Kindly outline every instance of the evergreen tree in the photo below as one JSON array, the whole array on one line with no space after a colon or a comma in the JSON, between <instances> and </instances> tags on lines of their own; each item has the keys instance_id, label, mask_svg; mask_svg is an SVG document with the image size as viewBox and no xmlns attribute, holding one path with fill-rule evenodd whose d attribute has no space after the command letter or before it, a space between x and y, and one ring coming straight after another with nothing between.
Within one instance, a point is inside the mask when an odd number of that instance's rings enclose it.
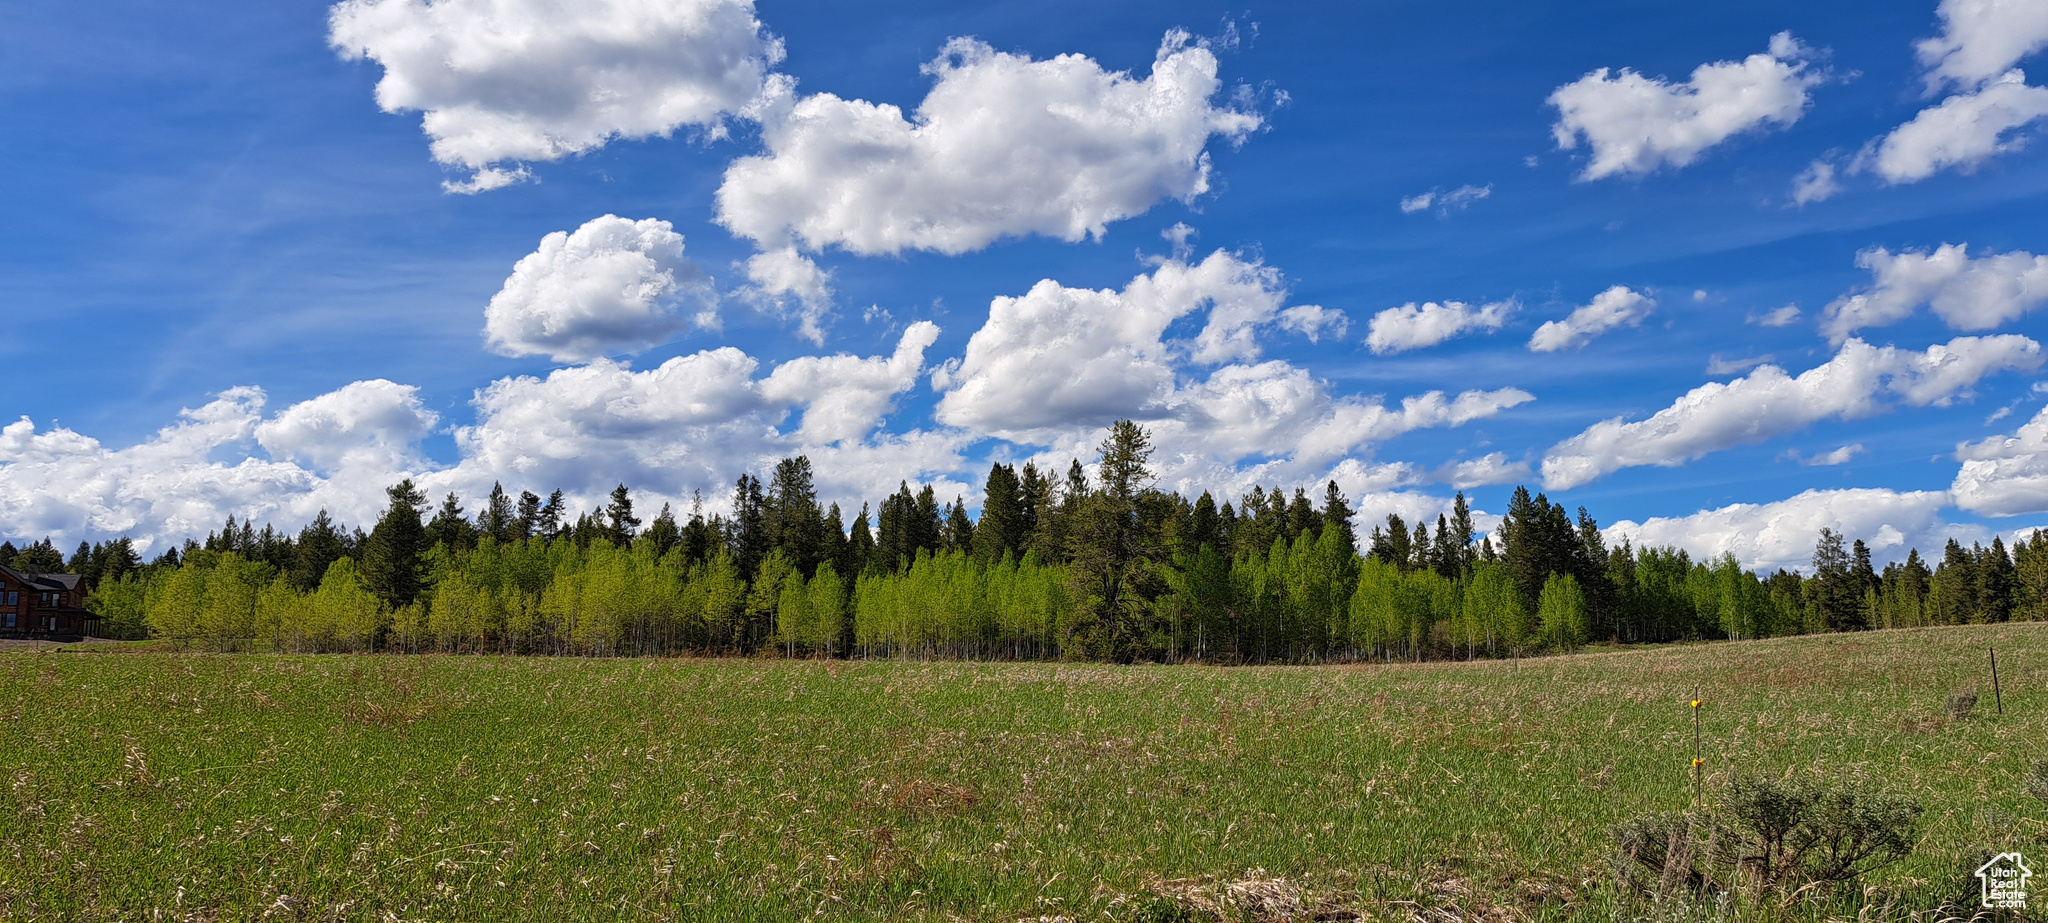
<instances>
[{"instance_id":1,"label":"evergreen tree","mask_svg":"<svg viewBox=\"0 0 2048 923\"><path fill-rule=\"evenodd\" d=\"M1861 601L1862 595L1856 575L1852 572L1852 559L1844 547L1842 534L1824 526L1818 539L1812 562L1814 572L1810 594L1812 603L1820 624L1831 630L1839 631L1854 630L1867 627L1862 620Z\"/></svg>"},{"instance_id":2,"label":"evergreen tree","mask_svg":"<svg viewBox=\"0 0 2048 923\"><path fill-rule=\"evenodd\" d=\"M1473 543L1476 533L1469 504L1461 490L1456 495L1450 523L1452 534L1451 544L1458 550L1458 572L1463 573L1469 571L1477 561L1478 552Z\"/></svg>"},{"instance_id":3,"label":"evergreen tree","mask_svg":"<svg viewBox=\"0 0 2048 923\"><path fill-rule=\"evenodd\" d=\"M530 491L521 491L509 536L522 540L532 539L541 528L542 512L542 502L540 497ZM506 543L506 539L501 539L501 544Z\"/></svg>"},{"instance_id":4,"label":"evergreen tree","mask_svg":"<svg viewBox=\"0 0 2048 923\"><path fill-rule=\"evenodd\" d=\"M1019 480L1010 465L992 464L984 485L984 499L979 522L974 525L974 555L985 564L996 562L1006 554L1014 556L1018 554L1028 535L1023 494Z\"/></svg>"},{"instance_id":5,"label":"evergreen tree","mask_svg":"<svg viewBox=\"0 0 2048 923\"><path fill-rule=\"evenodd\" d=\"M2011 619L2014 607L2014 598L2018 585L2016 569L2003 544L2002 537L1994 536L1991 547L1975 549L1975 565L1977 580L1977 608L1980 620L1987 622L2003 622Z\"/></svg>"},{"instance_id":6,"label":"evergreen tree","mask_svg":"<svg viewBox=\"0 0 2048 923\"><path fill-rule=\"evenodd\" d=\"M1286 523L1283 533L1290 541L1305 529L1319 535L1324 519L1313 507L1304 489L1297 487L1286 510Z\"/></svg>"},{"instance_id":7,"label":"evergreen tree","mask_svg":"<svg viewBox=\"0 0 2048 923\"><path fill-rule=\"evenodd\" d=\"M427 534L421 519L425 497L408 477L387 490L389 505L364 543L360 575L363 587L394 609L409 605L420 595L423 576L423 555L427 547Z\"/></svg>"},{"instance_id":8,"label":"evergreen tree","mask_svg":"<svg viewBox=\"0 0 2048 923\"><path fill-rule=\"evenodd\" d=\"M966 514L963 498L958 497L948 504L943 518L942 537L942 546L944 550L971 553L974 534L974 524Z\"/></svg>"},{"instance_id":9,"label":"evergreen tree","mask_svg":"<svg viewBox=\"0 0 2048 923\"><path fill-rule=\"evenodd\" d=\"M857 576L865 569L873 565L878 555L874 538L870 529L870 510L865 502L849 531L844 558L839 569L846 575Z\"/></svg>"},{"instance_id":10,"label":"evergreen tree","mask_svg":"<svg viewBox=\"0 0 2048 923\"><path fill-rule=\"evenodd\" d=\"M290 578L293 585L303 593L316 589L333 563L345 555L344 535L333 523L324 507L300 532L296 545L295 559L290 569Z\"/></svg>"},{"instance_id":11,"label":"evergreen tree","mask_svg":"<svg viewBox=\"0 0 2048 923\"><path fill-rule=\"evenodd\" d=\"M604 511L606 536L617 549L630 547L642 520L634 515L633 505L627 486L621 483L609 494L609 501Z\"/></svg>"},{"instance_id":12,"label":"evergreen tree","mask_svg":"<svg viewBox=\"0 0 2048 923\"><path fill-rule=\"evenodd\" d=\"M727 522L728 534L726 540L742 578L751 580L768 552L771 544L766 527L765 499L759 480L749 475L741 475L735 483L732 518Z\"/></svg>"},{"instance_id":13,"label":"evergreen tree","mask_svg":"<svg viewBox=\"0 0 2048 923\"><path fill-rule=\"evenodd\" d=\"M1138 497L1152 482L1149 462L1152 450L1149 434L1132 420L1114 422L1100 449L1101 488L1068 499L1074 506L1068 553L1076 583L1093 623L1084 624L1070 643L1094 656L1126 661L1135 655L1142 629L1139 616L1150 608L1150 601L1136 584L1142 567L1160 556L1156 539L1139 528Z\"/></svg>"},{"instance_id":14,"label":"evergreen tree","mask_svg":"<svg viewBox=\"0 0 2048 923\"><path fill-rule=\"evenodd\" d=\"M783 552L797 572L807 577L813 573L824 555L825 531L823 512L818 503L811 462L805 455L781 460L772 475L763 510L763 523L770 536L770 546Z\"/></svg>"},{"instance_id":15,"label":"evergreen tree","mask_svg":"<svg viewBox=\"0 0 2048 923\"><path fill-rule=\"evenodd\" d=\"M563 527L563 518L566 514L566 504L563 491L558 488L553 491L539 511L534 523L535 534L545 540L552 541L560 535Z\"/></svg>"},{"instance_id":16,"label":"evergreen tree","mask_svg":"<svg viewBox=\"0 0 2048 923\"><path fill-rule=\"evenodd\" d=\"M1952 625L1968 623L1975 620L1978 581L1972 556L1952 537L1945 545L1943 561L1934 572L1929 600L1931 613L1936 624Z\"/></svg>"},{"instance_id":17,"label":"evergreen tree","mask_svg":"<svg viewBox=\"0 0 2048 923\"><path fill-rule=\"evenodd\" d=\"M1343 494L1334 480L1329 480L1326 485L1320 528L1325 530L1334 528L1338 530L1339 542L1342 547L1355 550L1357 546L1357 537L1352 522L1354 514L1349 501Z\"/></svg>"},{"instance_id":18,"label":"evergreen tree","mask_svg":"<svg viewBox=\"0 0 2048 923\"><path fill-rule=\"evenodd\" d=\"M1398 514L1391 513L1387 515L1384 532L1377 526L1371 536L1370 556L1405 571L1411 567L1414 557L1412 536L1403 520Z\"/></svg>"},{"instance_id":19,"label":"evergreen tree","mask_svg":"<svg viewBox=\"0 0 2048 923\"><path fill-rule=\"evenodd\" d=\"M2037 529L2024 541L2016 541L2013 547L2015 591L2014 618L2035 621L2048 620L2048 530Z\"/></svg>"},{"instance_id":20,"label":"evergreen tree","mask_svg":"<svg viewBox=\"0 0 2048 923\"><path fill-rule=\"evenodd\" d=\"M465 550L474 546L475 530L464 516L464 511L456 494L450 491L434 518L427 526L427 545L442 544L452 551Z\"/></svg>"},{"instance_id":21,"label":"evergreen tree","mask_svg":"<svg viewBox=\"0 0 2048 923\"><path fill-rule=\"evenodd\" d=\"M640 538L652 551L655 558L661 558L681 543L681 533L669 504L664 502L657 516Z\"/></svg>"},{"instance_id":22,"label":"evergreen tree","mask_svg":"<svg viewBox=\"0 0 2048 923\"><path fill-rule=\"evenodd\" d=\"M499 482L495 482L487 498L485 508L479 512L476 528L478 536L489 536L499 544L507 544L516 537L516 523L517 517L512 500Z\"/></svg>"}]
</instances>

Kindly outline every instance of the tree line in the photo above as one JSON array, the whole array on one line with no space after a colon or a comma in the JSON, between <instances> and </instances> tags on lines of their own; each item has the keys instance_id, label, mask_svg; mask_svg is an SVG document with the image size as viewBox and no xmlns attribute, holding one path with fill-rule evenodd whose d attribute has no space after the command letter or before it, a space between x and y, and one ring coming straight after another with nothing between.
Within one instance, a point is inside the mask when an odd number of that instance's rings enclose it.
<instances>
[{"instance_id":1,"label":"tree line","mask_svg":"<svg viewBox=\"0 0 2048 923\"><path fill-rule=\"evenodd\" d=\"M1495 657L1609 641L1638 643L2048 618L2048 530L2012 547L1949 544L1933 569L1916 552L1877 571L1865 543L1822 529L1808 573L1755 574L1730 555L1701 561L1674 547L1609 546L1591 515L1517 487L1499 529L1479 535L1462 492L1433 525L1391 515L1359 536L1350 503L1333 481L1313 501L1305 488L1254 490L1223 504L1206 492L1192 500L1154 486L1149 435L1137 423L1118 421L1102 444L1093 479L1077 458L1062 475L1033 466L991 465L977 517L959 497L942 504L931 485L900 488L852 517L819 502L809 459L783 459L767 478L738 477L727 513L707 514L700 495L682 517L666 504L647 521L622 483L601 508L570 516L562 492L511 495L496 485L472 516L452 492L435 505L408 479L387 490L387 507L367 531L339 526L324 511L295 535L237 520L144 564L127 539L81 544L67 561L47 538L24 549L0 544L0 565L84 574L106 634L287 651L428 651L603 655L696 654L1251 662Z\"/></svg>"}]
</instances>

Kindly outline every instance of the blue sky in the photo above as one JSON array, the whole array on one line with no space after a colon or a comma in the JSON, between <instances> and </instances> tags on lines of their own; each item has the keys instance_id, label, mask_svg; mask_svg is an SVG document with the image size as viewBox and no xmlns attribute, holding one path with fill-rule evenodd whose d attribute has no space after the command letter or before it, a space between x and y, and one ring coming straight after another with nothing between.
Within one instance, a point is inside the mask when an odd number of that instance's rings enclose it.
<instances>
[{"instance_id":1,"label":"blue sky","mask_svg":"<svg viewBox=\"0 0 2048 923\"><path fill-rule=\"evenodd\" d=\"M1517 482L1594 513L1616 533L1769 566L1799 564L1824 524L1870 540L1881 558L2048 525L2048 396L2039 344L2048 296L2048 159L2037 137L2048 114L2048 0L1777 4L1293 4L1269 9L1191 4L750 4L733 0L353 0L349 3L10 4L0 20L0 303L11 320L0 444L0 538L177 540L235 514L294 528L321 508L366 521L398 476L475 501L493 482L590 503L623 480L649 504L723 498L734 476L802 451L818 462L825 494L853 510L908 477L972 499L990 460L1087 461L1107 420L1135 416L1155 429L1165 486L1233 498L1254 484L1312 487L1334 477L1368 517L1434 515L1459 488L1494 513Z\"/></svg>"}]
</instances>

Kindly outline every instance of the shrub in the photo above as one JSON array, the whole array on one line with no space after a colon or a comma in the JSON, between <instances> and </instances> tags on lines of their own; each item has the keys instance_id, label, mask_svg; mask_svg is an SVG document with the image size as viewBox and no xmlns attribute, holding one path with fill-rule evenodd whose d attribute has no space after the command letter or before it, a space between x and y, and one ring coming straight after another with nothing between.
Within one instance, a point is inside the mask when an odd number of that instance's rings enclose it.
<instances>
[{"instance_id":1,"label":"shrub","mask_svg":"<svg viewBox=\"0 0 2048 923\"><path fill-rule=\"evenodd\" d=\"M1750 779L1733 782L1723 793L1715 810L1639 817L1614 828L1624 878L1660 897L1679 889L1729 891L1746 886L1762 891L1791 891L1846 882L1910 855L1922 807L1911 798L1859 790L1851 784ZM1645 870L1655 875L1654 887L1642 877Z\"/></svg>"}]
</instances>

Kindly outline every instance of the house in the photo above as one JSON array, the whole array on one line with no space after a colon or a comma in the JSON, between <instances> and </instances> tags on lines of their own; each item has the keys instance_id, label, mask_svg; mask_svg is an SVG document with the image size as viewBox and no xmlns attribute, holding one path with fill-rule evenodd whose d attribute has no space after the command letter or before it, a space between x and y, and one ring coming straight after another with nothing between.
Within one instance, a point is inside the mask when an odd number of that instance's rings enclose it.
<instances>
[{"instance_id":1,"label":"house","mask_svg":"<svg viewBox=\"0 0 2048 923\"><path fill-rule=\"evenodd\" d=\"M1998 854L1978 868L1974 875L1981 880L1983 907L1987 909L2007 909L2024 910L2027 906L2027 882L2032 873L2019 852Z\"/></svg>"},{"instance_id":2,"label":"house","mask_svg":"<svg viewBox=\"0 0 2048 923\"><path fill-rule=\"evenodd\" d=\"M82 607L87 589L79 574L31 574L0 565L0 636L87 636L98 626L99 616Z\"/></svg>"}]
</instances>

